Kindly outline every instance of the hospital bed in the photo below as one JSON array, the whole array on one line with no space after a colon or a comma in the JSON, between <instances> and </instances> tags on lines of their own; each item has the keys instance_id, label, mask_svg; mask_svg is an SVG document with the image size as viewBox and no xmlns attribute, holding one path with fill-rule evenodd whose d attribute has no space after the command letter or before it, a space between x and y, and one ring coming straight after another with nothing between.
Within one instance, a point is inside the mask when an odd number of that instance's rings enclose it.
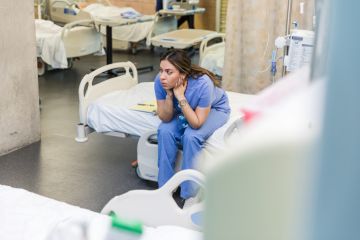
<instances>
[{"instance_id":1,"label":"hospital bed","mask_svg":"<svg viewBox=\"0 0 360 240\"><path fill-rule=\"evenodd\" d=\"M212 36L217 34L216 32L207 30L195 29L179 29L181 30L176 30L168 32L163 33L155 36L151 38L151 42L152 46L163 48L167 48L184 49L188 50L188 55L191 56L195 54L195 50L200 46L201 42L208 38L212 38Z\"/></svg>"},{"instance_id":2,"label":"hospital bed","mask_svg":"<svg viewBox=\"0 0 360 240\"><path fill-rule=\"evenodd\" d=\"M102 50L101 37L99 33L95 29L94 22L91 20L81 20L67 24L63 27L57 26L51 21L36 19L35 21L36 37L37 48L38 66L38 74L40 75L44 74L49 65L52 68L66 68L71 67L73 57L74 58L84 56L98 52Z\"/></svg>"},{"instance_id":3,"label":"hospital bed","mask_svg":"<svg viewBox=\"0 0 360 240\"><path fill-rule=\"evenodd\" d=\"M135 136L140 137L137 147L138 163L137 173L141 178L153 181L157 181L157 151L156 136L157 130L160 120L157 116L151 113L132 110L131 108L139 103L145 103L151 101L155 101L154 88L154 82L139 83L136 68L131 62L126 62L122 63L116 63L102 67L84 76L79 87L79 108L80 122L77 127L77 135L76 140L79 142L85 142L88 138L88 134L94 131L114 136L122 137ZM225 148L225 142L228 137L241 126L242 116L239 109L247 102L252 99L252 95L241 94L227 91L232 111L229 121L222 127L215 131L213 135L207 140L206 145L203 151L217 151ZM95 84L94 78L102 73L116 68L124 68L124 74L114 78Z\"/></svg>"},{"instance_id":4,"label":"hospital bed","mask_svg":"<svg viewBox=\"0 0 360 240\"><path fill-rule=\"evenodd\" d=\"M199 65L211 71L217 75L218 76L222 76L223 74L222 70L223 71L225 52L225 34L221 33L217 33L203 40L200 45L199 52Z\"/></svg>"},{"instance_id":5,"label":"hospital bed","mask_svg":"<svg viewBox=\"0 0 360 240\"><path fill-rule=\"evenodd\" d=\"M51 1L50 13L51 19L55 22L62 23L62 24L81 19L93 19L103 35L102 39L104 47L106 46L105 35L107 35L106 29L107 25L112 27L113 48L126 50L130 48L130 44L134 53L136 50L136 43L137 43L147 38L152 33L154 22L158 19L154 16L150 15L142 15L132 8L128 7L119 8L115 6L107 6L98 3L94 3L80 9L74 1L60 0ZM171 29L175 29L173 21L169 21L169 25L172 26Z\"/></svg>"},{"instance_id":6,"label":"hospital bed","mask_svg":"<svg viewBox=\"0 0 360 240\"><path fill-rule=\"evenodd\" d=\"M74 206L21 189L8 186L0 185L0 197L1 201L0 208L0 239L24 240L62 240L66 239L79 240L106 240L115 238L106 238L106 233L110 231L111 219L107 214L114 213L121 219L124 225L137 221L138 225L142 223L143 234L130 239L148 240L187 239L202 240L201 228L199 218L203 208L202 202L185 209L180 209L172 197L172 193L183 181L192 180L202 186L204 185L204 175L194 170L187 170L178 173L161 188L156 190L133 190L111 199L103 209L101 214Z\"/></svg>"}]
</instances>

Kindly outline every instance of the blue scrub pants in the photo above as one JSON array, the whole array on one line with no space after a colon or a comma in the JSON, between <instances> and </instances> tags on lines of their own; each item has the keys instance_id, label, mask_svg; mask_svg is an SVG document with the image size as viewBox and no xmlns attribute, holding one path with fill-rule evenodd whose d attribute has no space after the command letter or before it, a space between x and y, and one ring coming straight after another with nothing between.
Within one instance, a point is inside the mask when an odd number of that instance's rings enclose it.
<instances>
[{"instance_id":1,"label":"blue scrub pants","mask_svg":"<svg viewBox=\"0 0 360 240\"><path fill-rule=\"evenodd\" d=\"M204 124L198 129L194 129L189 126L185 128L181 128L181 126L176 115L170 122L162 122L158 129L158 168L159 166L158 181L159 187L163 186L174 174L175 162L178 149L177 143L182 143L183 149L182 170L194 168L194 160L202 148L205 142L213 133L217 129L224 125L227 121L229 117L229 113L226 113L212 109L211 110L208 117ZM196 185L189 181L187 181L181 184L181 189L180 196L184 199L195 196L198 189Z\"/></svg>"}]
</instances>

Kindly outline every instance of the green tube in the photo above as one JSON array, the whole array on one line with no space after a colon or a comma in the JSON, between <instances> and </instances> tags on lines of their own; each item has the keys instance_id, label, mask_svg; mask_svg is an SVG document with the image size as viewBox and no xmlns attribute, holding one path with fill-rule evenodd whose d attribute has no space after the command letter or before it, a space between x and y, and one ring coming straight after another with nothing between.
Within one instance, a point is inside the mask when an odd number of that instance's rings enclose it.
<instances>
[{"instance_id":1,"label":"green tube","mask_svg":"<svg viewBox=\"0 0 360 240\"><path fill-rule=\"evenodd\" d=\"M118 230L122 230L130 232L134 234L141 235L143 232L143 226L141 222L139 221L126 221L117 217L117 215L113 212L112 211L109 215L111 216L112 222L112 227L118 229Z\"/></svg>"}]
</instances>

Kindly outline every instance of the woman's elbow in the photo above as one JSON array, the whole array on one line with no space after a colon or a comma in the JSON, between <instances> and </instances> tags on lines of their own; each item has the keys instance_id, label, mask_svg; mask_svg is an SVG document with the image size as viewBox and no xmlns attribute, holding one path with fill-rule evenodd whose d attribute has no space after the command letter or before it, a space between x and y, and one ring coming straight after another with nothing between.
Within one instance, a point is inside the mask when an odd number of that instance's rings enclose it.
<instances>
[{"instance_id":1,"label":"woman's elbow","mask_svg":"<svg viewBox=\"0 0 360 240\"><path fill-rule=\"evenodd\" d=\"M193 123L195 124L190 124L192 128L196 130L200 128L202 128L200 127L204 124L202 123Z\"/></svg>"},{"instance_id":2,"label":"woman's elbow","mask_svg":"<svg viewBox=\"0 0 360 240\"><path fill-rule=\"evenodd\" d=\"M166 116L160 114L158 115L161 121L164 122L168 122L172 120L172 117L168 116L164 115Z\"/></svg>"},{"instance_id":3,"label":"woman's elbow","mask_svg":"<svg viewBox=\"0 0 360 240\"><path fill-rule=\"evenodd\" d=\"M164 118L160 120L163 122L170 122L171 120L171 118Z\"/></svg>"}]
</instances>

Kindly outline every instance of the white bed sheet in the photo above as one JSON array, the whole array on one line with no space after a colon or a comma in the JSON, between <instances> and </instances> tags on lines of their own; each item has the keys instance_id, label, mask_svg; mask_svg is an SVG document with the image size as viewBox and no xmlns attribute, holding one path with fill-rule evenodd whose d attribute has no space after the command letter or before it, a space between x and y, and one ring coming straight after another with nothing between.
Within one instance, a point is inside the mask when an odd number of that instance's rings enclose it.
<instances>
[{"instance_id":1,"label":"white bed sheet","mask_svg":"<svg viewBox=\"0 0 360 240\"><path fill-rule=\"evenodd\" d=\"M151 113L146 113L128 109L138 103L155 100L154 87L154 82L148 82L146 83L140 83L128 90L118 91L105 95L89 105L87 116L89 126L97 132L121 132L133 135L140 136L150 131L155 131L158 127L161 121L159 118ZM225 145L224 141L224 135L227 129L236 118L241 115L240 108L254 97L250 95L231 92L227 91L232 111L229 121L222 127L215 131L213 135L207 141L207 146L218 149L223 149Z\"/></svg>"},{"instance_id":2,"label":"white bed sheet","mask_svg":"<svg viewBox=\"0 0 360 240\"><path fill-rule=\"evenodd\" d=\"M68 66L65 47L63 42L61 39L61 35L62 27L59 26L50 21L39 19L35 19L36 38L37 48L37 56L42 58L43 61L50 65L54 68L67 68Z\"/></svg>"},{"instance_id":3,"label":"white bed sheet","mask_svg":"<svg viewBox=\"0 0 360 240\"><path fill-rule=\"evenodd\" d=\"M135 24L113 27L112 32L112 38L123 41L138 42L147 37L152 29L154 21L146 21L150 19L154 19L154 16L144 16L139 13L135 9L128 7L121 8L113 6L105 6L101 4L97 4L93 3L95 4L91 4L82 10L89 13L95 22L99 19L99 20L104 21L104 20L109 21L113 20L117 22L121 23L126 24L126 22L130 22L135 19L139 20L143 20L145 22L138 22ZM137 16L137 18L129 19L120 17L124 14L133 16ZM101 33L106 35L106 29L101 27Z\"/></svg>"},{"instance_id":4,"label":"white bed sheet","mask_svg":"<svg viewBox=\"0 0 360 240\"><path fill-rule=\"evenodd\" d=\"M14 188L8 186L0 185L0 239L13 240L45 240L48 236L58 225L67 221L76 220L90 220L101 214L77 207L42 196L30 192L22 189Z\"/></svg>"},{"instance_id":5,"label":"white bed sheet","mask_svg":"<svg viewBox=\"0 0 360 240\"><path fill-rule=\"evenodd\" d=\"M91 231L87 230L88 239L104 239L102 238L95 238L102 232L103 223L109 220L107 216L85 209L36 194L23 189L15 188L8 186L0 185L0 239L5 240L60 240L69 239L80 240L77 230L74 232L74 223L83 223L87 226L92 227ZM202 233L182 227L181 226L163 226L153 227L143 226L144 231L139 240L162 240L171 239L178 240L182 239L197 240L202 240ZM72 231L68 231L71 226ZM70 237L76 236L76 239Z\"/></svg>"},{"instance_id":6,"label":"white bed sheet","mask_svg":"<svg viewBox=\"0 0 360 240\"><path fill-rule=\"evenodd\" d=\"M89 105L87 115L88 125L98 132L121 132L133 135L140 136L145 133L156 129L160 123L160 119L152 113L147 113L131 110L129 108L139 103L149 101L155 100L154 89L154 85L151 81L147 83L142 83L135 85L132 89L115 91L100 98L91 104Z\"/></svg>"}]
</instances>

